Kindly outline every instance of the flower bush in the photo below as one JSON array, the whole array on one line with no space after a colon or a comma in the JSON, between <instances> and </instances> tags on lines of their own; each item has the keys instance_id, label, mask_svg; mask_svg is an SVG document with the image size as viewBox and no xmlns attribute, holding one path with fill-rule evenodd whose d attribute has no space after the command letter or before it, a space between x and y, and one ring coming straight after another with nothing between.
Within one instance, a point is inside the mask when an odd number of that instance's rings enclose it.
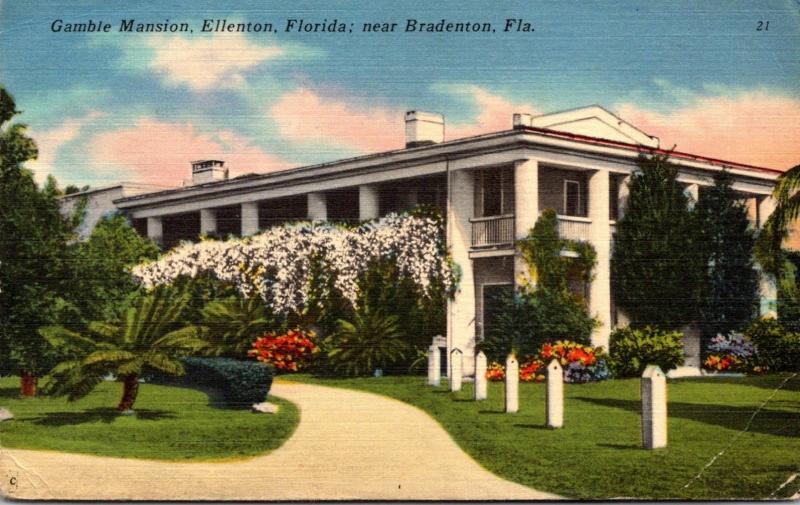
<instances>
[{"instance_id":1,"label":"flower bush","mask_svg":"<svg viewBox=\"0 0 800 505\"><path fill-rule=\"evenodd\" d=\"M499 363L493 361L487 368L486 374L486 378L490 381L501 381L505 379L505 367Z\"/></svg>"},{"instance_id":2,"label":"flower bush","mask_svg":"<svg viewBox=\"0 0 800 505\"><path fill-rule=\"evenodd\" d=\"M708 355L703 364L705 368L717 371L750 371L754 368L755 348L753 344L748 338L741 334L732 333L728 336L719 334L710 341L707 349Z\"/></svg>"},{"instance_id":3,"label":"flower bush","mask_svg":"<svg viewBox=\"0 0 800 505\"><path fill-rule=\"evenodd\" d=\"M315 336L314 332L303 332L299 330L290 330L282 335L276 335L268 332L254 341L252 345L253 349L248 351L248 356L255 358L259 361L273 366L277 369L296 372L308 362L312 354L318 349L313 340Z\"/></svg>"},{"instance_id":4,"label":"flower bush","mask_svg":"<svg viewBox=\"0 0 800 505\"><path fill-rule=\"evenodd\" d=\"M429 295L433 284L441 285L451 293L457 283L457 270L447 254L440 223L431 217L391 214L377 220L365 223L353 230L328 224L305 222L274 227L256 235L236 240L220 241L206 240L193 244L181 244L158 260L134 266L131 273L140 284L147 288L171 283L182 277L194 278L204 273L236 287L244 297L261 296L278 314L296 312L307 304L312 289L313 265L324 265L324 277L317 287L323 291L319 295L323 298L331 297L330 289L334 289L352 305L356 304L358 293L358 277L376 261L389 258L396 263L399 275L411 279L424 295Z\"/></svg>"},{"instance_id":5,"label":"flower bush","mask_svg":"<svg viewBox=\"0 0 800 505\"><path fill-rule=\"evenodd\" d=\"M545 378L545 367L554 359L558 360L564 371L564 382L579 383L608 379L609 373L605 356L601 348L597 348L571 341L557 341L553 343L544 343L536 355L525 357L521 362L519 373L520 380L524 382L542 382ZM486 376L489 381L500 381L505 379L505 371L503 366L493 361L487 369Z\"/></svg>"}]
</instances>

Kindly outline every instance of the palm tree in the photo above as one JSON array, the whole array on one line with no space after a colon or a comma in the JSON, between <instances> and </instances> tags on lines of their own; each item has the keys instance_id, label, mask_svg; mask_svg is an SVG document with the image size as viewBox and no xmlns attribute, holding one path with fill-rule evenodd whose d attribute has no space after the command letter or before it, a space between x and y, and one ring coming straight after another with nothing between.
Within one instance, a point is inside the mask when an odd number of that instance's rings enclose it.
<instances>
[{"instance_id":1,"label":"palm tree","mask_svg":"<svg viewBox=\"0 0 800 505\"><path fill-rule=\"evenodd\" d=\"M800 164L782 174L778 179L772 195L776 203L775 209L765 223L757 244L757 254L759 262L763 268L779 278L783 266L781 249L784 239L788 236L790 224L800 216L800 168Z\"/></svg>"},{"instance_id":2,"label":"palm tree","mask_svg":"<svg viewBox=\"0 0 800 505\"><path fill-rule=\"evenodd\" d=\"M325 344L329 346L328 357L330 366L335 370L350 376L368 375L376 368L384 368L404 359L409 347L399 326L398 316L384 314L364 307L357 310L353 321L339 320L337 331L325 340Z\"/></svg>"},{"instance_id":3,"label":"palm tree","mask_svg":"<svg viewBox=\"0 0 800 505\"><path fill-rule=\"evenodd\" d=\"M243 358L247 356L247 352L251 347L256 338L276 325L263 301L258 296L247 298L231 297L212 301L204 306L201 312L204 326L208 329L209 346L205 351L209 355Z\"/></svg>"},{"instance_id":4,"label":"palm tree","mask_svg":"<svg viewBox=\"0 0 800 505\"><path fill-rule=\"evenodd\" d=\"M143 370L148 367L173 375L183 375L184 369L177 357L199 350L208 345L203 337L204 328L196 326L181 326L179 319L190 298L187 291L178 292L168 288L159 288L150 295L136 294L128 301L119 325L94 321L88 324L86 334L81 334L59 326L49 326L40 328L39 332L47 341L71 357L57 365L49 372L50 379L45 388L46 392L57 395L67 395L69 402L88 395L108 374L113 374L123 380L123 393L117 409L125 412L132 408L138 393L139 378Z\"/></svg>"}]
</instances>

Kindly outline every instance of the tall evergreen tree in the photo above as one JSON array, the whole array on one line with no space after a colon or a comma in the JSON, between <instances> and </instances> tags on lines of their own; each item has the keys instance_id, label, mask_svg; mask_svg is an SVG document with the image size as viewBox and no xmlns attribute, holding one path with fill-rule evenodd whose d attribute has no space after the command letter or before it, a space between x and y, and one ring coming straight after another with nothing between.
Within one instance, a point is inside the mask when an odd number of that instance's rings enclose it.
<instances>
[{"instance_id":1,"label":"tall evergreen tree","mask_svg":"<svg viewBox=\"0 0 800 505\"><path fill-rule=\"evenodd\" d=\"M0 287L0 373L19 373L22 379L24 394L33 394L36 376L49 370L54 356L52 350L37 332L39 326L54 322L67 305L60 295L68 286L67 248L79 219L78 215L69 218L62 216L57 199L59 192L54 179L50 178L42 189L38 187L31 172L22 166L25 162L36 158L38 152L34 141L26 135L24 124L8 124L18 112L14 100L4 87L0 86Z\"/></svg>"},{"instance_id":2,"label":"tall evergreen tree","mask_svg":"<svg viewBox=\"0 0 800 505\"><path fill-rule=\"evenodd\" d=\"M613 248L612 269L617 304L628 316L634 326L652 325L673 329L697 321L700 316L699 310L704 278L703 259L697 248L697 236L689 206L689 200L677 178L677 167L670 163L666 155L640 156L637 169L630 179L628 204L623 216L618 222Z\"/></svg>"},{"instance_id":3,"label":"tall evergreen tree","mask_svg":"<svg viewBox=\"0 0 800 505\"><path fill-rule=\"evenodd\" d=\"M747 206L732 188L732 177L726 171L715 175L713 187L704 188L695 209L696 230L700 238L699 248L706 260L703 300L701 316L703 332L706 337L712 337L718 333L726 334L731 331L739 329L755 315L758 303L758 276L753 263L754 232L749 226Z\"/></svg>"}]
</instances>

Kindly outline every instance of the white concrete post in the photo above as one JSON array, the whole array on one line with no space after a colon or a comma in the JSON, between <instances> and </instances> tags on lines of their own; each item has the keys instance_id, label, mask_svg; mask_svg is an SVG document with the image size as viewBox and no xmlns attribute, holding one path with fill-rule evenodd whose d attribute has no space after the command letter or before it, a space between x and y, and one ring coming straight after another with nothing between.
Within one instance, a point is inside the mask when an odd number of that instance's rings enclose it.
<instances>
[{"instance_id":1,"label":"white concrete post","mask_svg":"<svg viewBox=\"0 0 800 505\"><path fill-rule=\"evenodd\" d=\"M547 367L546 383L546 423L549 428L559 428L563 427L564 400L563 397L563 370L557 359L553 359Z\"/></svg>"},{"instance_id":2,"label":"white concrete post","mask_svg":"<svg viewBox=\"0 0 800 505\"><path fill-rule=\"evenodd\" d=\"M516 240L523 239L534 226L539 216L538 181L539 166L537 160L529 159L515 162L514 178L515 198L515 216L514 229ZM521 284L529 281L529 266L518 252L515 256L515 284Z\"/></svg>"},{"instance_id":3,"label":"white concrete post","mask_svg":"<svg viewBox=\"0 0 800 505\"><path fill-rule=\"evenodd\" d=\"M163 222L161 217L147 217L147 237L158 244L163 244Z\"/></svg>"},{"instance_id":4,"label":"white concrete post","mask_svg":"<svg viewBox=\"0 0 800 505\"><path fill-rule=\"evenodd\" d=\"M451 350L450 357L450 368L451 366L449 381L451 392L461 391L463 370L463 354L458 348Z\"/></svg>"},{"instance_id":5,"label":"white concrete post","mask_svg":"<svg viewBox=\"0 0 800 505\"><path fill-rule=\"evenodd\" d=\"M471 244L471 224L469 220L473 215L474 185L474 177L472 172L465 170L456 170L450 173L448 192L447 223L447 239L453 260L461 267L462 275L458 290L452 299L448 300L447 323L447 351L458 347L471 356L475 341L475 327L476 299L473 272L473 262L469 255ZM467 364L471 367L474 361L470 360ZM470 369L464 372L471 373Z\"/></svg>"},{"instance_id":6,"label":"white concrete post","mask_svg":"<svg viewBox=\"0 0 800 505\"><path fill-rule=\"evenodd\" d=\"M213 209L200 209L200 234L206 235L217 231L217 220L216 211Z\"/></svg>"},{"instance_id":7,"label":"white concrete post","mask_svg":"<svg viewBox=\"0 0 800 505\"><path fill-rule=\"evenodd\" d=\"M427 384L430 386L439 386L441 377L440 374L440 352L438 346L431 345L428 350L428 373Z\"/></svg>"},{"instance_id":8,"label":"white concrete post","mask_svg":"<svg viewBox=\"0 0 800 505\"><path fill-rule=\"evenodd\" d=\"M374 219L379 217L379 195L378 188L374 185L361 185L359 188L359 220L364 221Z\"/></svg>"},{"instance_id":9,"label":"white concrete post","mask_svg":"<svg viewBox=\"0 0 800 505\"><path fill-rule=\"evenodd\" d=\"M519 376L519 364L514 354L509 354L506 360L505 379L505 412L510 413L514 413L518 412L519 406L518 390Z\"/></svg>"},{"instance_id":10,"label":"white concrete post","mask_svg":"<svg viewBox=\"0 0 800 505\"><path fill-rule=\"evenodd\" d=\"M601 325L593 330L592 341L592 346L600 346L608 350L608 345L611 326L611 281L610 268L611 246L610 205L610 173L606 170L600 170L591 175L589 182L588 212L591 223L589 240L597 252L595 274L590 286L590 314L599 318Z\"/></svg>"},{"instance_id":11,"label":"white concrete post","mask_svg":"<svg viewBox=\"0 0 800 505\"><path fill-rule=\"evenodd\" d=\"M327 206L326 195L323 193L307 193L307 207L308 219L312 221L327 221Z\"/></svg>"},{"instance_id":12,"label":"white concrete post","mask_svg":"<svg viewBox=\"0 0 800 505\"><path fill-rule=\"evenodd\" d=\"M478 401L487 399L487 380L486 376L487 366L487 359L485 354L481 350L475 357L475 364L474 393L474 400Z\"/></svg>"},{"instance_id":13,"label":"white concrete post","mask_svg":"<svg viewBox=\"0 0 800 505\"><path fill-rule=\"evenodd\" d=\"M667 447L667 403L666 380L664 373L657 365L648 365L643 373L641 381L642 421L642 441L644 448L649 449Z\"/></svg>"},{"instance_id":14,"label":"white concrete post","mask_svg":"<svg viewBox=\"0 0 800 505\"><path fill-rule=\"evenodd\" d=\"M259 217L258 202L246 202L241 204L241 235L244 236L252 235L258 233L259 229Z\"/></svg>"},{"instance_id":15,"label":"white concrete post","mask_svg":"<svg viewBox=\"0 0 800 505\"><path fill-rule=\"evenodd\" d=\"M759 312L762 317L777 317L777 286L774 277L768 274L759 268L759 285L760 303ZM758 200L758 221L759 227L763 227L766 221L774 211L775 207L775 200L769 196L764 196Z\"/></svg>"}]
</instances>

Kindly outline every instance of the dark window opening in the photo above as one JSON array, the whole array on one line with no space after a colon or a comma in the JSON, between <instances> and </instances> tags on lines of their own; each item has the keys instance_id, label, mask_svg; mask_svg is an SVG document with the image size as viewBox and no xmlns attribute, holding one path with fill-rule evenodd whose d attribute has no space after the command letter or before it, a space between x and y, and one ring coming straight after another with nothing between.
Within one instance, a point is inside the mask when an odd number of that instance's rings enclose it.
<instances>
[{"instance_id":1,"label":"dark window opening","mask_svg":"<svg viewBox=\"0 0 800 505\"><path fill-rule=\"evenodd\" d=\"M564 180L564 214L568 216L579 216L581 213L581 186L579 181L569 180Z\"/></svg>"},{"instance_id":2,"label":"dark window opening","mask_svg":"<svg viewBox=\"0 0 800 505\"><path fill-rule=\"evenodd\" d=\"M265 229L293 221L306 220L308 215L307 203L307 196L305 194L263 201L259 202L259 229Z\"/></svg>"},{"instance_id":3,"label":"dark window opening","mask_svg":"<svg viewBox=\"0 0 800 505\"><path fill-rule=\"evenodd\" d=\"M474 211L475 217L482 217L506 215L514 214L514 167L503 167L501 168L489 168L478 171L475 178L475 207Z\"/></svg>"},{"instance_id":4,"label":"dark window opening","mask_svg":"<svg viewBox=\"0 0 800 505\"><path fill-rule=\"evenodd\" d=\"M177 245L182 241L187 241L194 242L198 241L200 233L200 213L196 212L183 214L166 216L162 217L163 245L167 250Z\"/></svg>"},{"instance_id":5,"label":"dark window opening","mask_svg":"<svg viewBox=\"0 0 800 505\"><path fill-rule=\"evenodd\" d=\"M327 220L333 222L340 222L353 224L359 222L359 187L328 191L325 193L327 212Z\"/></svg>"}]
</instances>

